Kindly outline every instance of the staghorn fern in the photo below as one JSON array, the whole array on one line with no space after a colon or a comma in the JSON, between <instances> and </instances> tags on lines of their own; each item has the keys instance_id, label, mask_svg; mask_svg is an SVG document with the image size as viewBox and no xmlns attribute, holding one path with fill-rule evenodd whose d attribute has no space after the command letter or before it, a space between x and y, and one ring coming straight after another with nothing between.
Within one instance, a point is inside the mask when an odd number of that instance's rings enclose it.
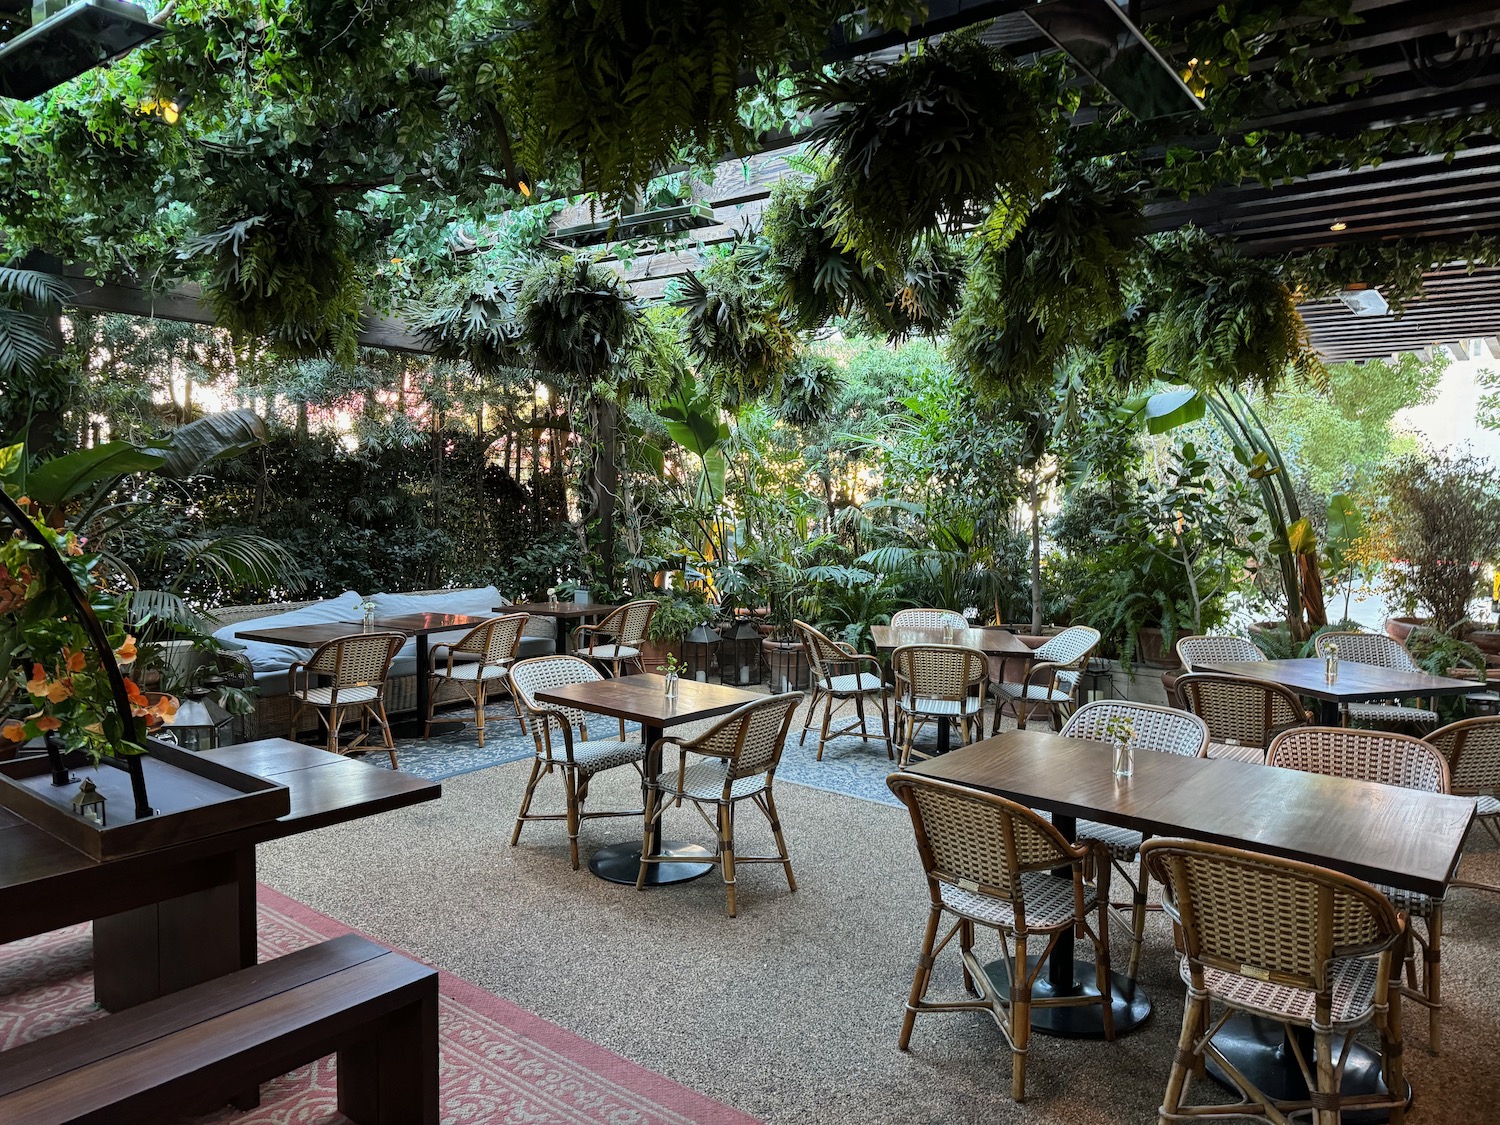
<instances>
[{"instance_id":1,"label":"staghorn fern","mask_svg":"<svg viewBox=\"0 0 1500 1125\"><path fill-rule=\"evenodd\" d=\"M795 358L798 344L785 315L774 302L764 278L744 255L722 254L714 258L704 269L681 280L673 304L682 310L683 338L689 353L698 364L715 398L732 409L760 397L779 398L783 378Z\"/></svg>"}]
</instances>

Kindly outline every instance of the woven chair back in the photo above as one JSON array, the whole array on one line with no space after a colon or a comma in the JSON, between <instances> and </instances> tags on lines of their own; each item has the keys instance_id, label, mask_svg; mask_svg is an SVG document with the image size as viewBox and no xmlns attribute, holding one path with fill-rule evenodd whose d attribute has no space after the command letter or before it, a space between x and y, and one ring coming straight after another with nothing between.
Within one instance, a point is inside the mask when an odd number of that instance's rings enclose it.
<instances>
[{"instance_id":1,"label":"woven chair back","mask_svg":"<svg viewBox=\"0 0 1500 1125\"><path fill-rule=\"evenodd\" d=\"M1331 1000L1330 960L1374 953L1398 943L1402 928L1388 898L1369 884L1315 865L1203 842L1157 838L1142 845L1142 862L1164 889L1163 906L1176 923L1189 962L1321 993L1323 1011Z\"/></svg>"},{"instance_id":2,"label":"woven chair back","mask_svg":"<svg viewBox=\"0 0 1500 1125\"><path fill-rule=\"evenodd\" d=\"M1064 736L1103 742L1114 741L1107 728L1112 720L1122 718L1131 720L1134 730L1134 744L1136 748L1187 756L1203 756L1209 740L1209 730L1203 720L1188 712L1154 705L1112 700L1100 700L1085 704L1071 715L1060 733Z\"/></svg>"},{"instance_id":3,"label":"woven chair back","mask_svg":"<svg viewBox=\"0 0 1500 1125\"><path fill-rule=\"evenodd\" d=\"M523 613L502 616L488 620L470 630L462 639L453 646L453 651L478 655L486 665L499 665L514 659L518 650L523 630L530 616Z\"/></svg>"},{"instance_id":4,"label":"woven chair back","mask_svg":"<svg viewBox=\"0 0 1500 1125\"><path fill-rule=\"evenodd\" d=\"M603 679L602 675L590 662L574 656L558 655L521 660L512 665L509 674L513 696L526 719L541 753L550 748L553 716L548 714L538 716L538 712L560 711L568 724L578 732L581 738L586 738L589 713L580 709L538 702L536 695L539 691L575 683L592 682Z\"/></svg>"},{"instance_id":5,"label":"woven chair back","mask_svg":"<svg viewBox=\"0 0 1500 1125\"><path fill-rule=\"evenodd\" d=\"M1212 740L1266 749L1277 733L1306 724L1306 715L1297 696L1281 686L1219 673L1188 673L1179 677L1174 687L1178 705L1206 722Z\"/></svg>"},{"instance_id":6,"label":"woven chair back","mask_svg":"<svg viewBox=\"0 0 1500 1125\"><path fill-rule=\"evenodd\" d=\"M1035 655L1035 662L1050 662L1060 666L1054 673L1058 686L1071 696L1087 663L1089 657L1100 641L1100 633L1095 629L1085 626L1072 626L1048 640L1037 649Z\"/></svg>"},{"instance_id":7,"label":"woven chair back","mask_svg":"<svg viewBox=\"0 0 1500 1125\"><path fill-rule=\"evenodd\" d=\"M1053 825L1025 806L1002 797L915 774L900 772L887 777L888 786L909 810L924 871L931 880L1006 900L1015 905L1017 917L1025 918L1021 874L1073 864L1080 854Z\"/></svg>"},{"instance_id":8,"label":"woven chair back","mask_svg":"<svg viewBox=\"0 0 1500 1125\"><path fill-rule=\"evenodd\" d=\"M988 663L986 655L979 650L961 646L923 645L899 646L892 654L892 670L900 697L909 704L919 699L960 703L987 681Z\"/></svg>"},{"instance_id":9,"label":"woven chair back","mask_svg":"<svg viewBox=\"0 0 1500 1125\"><path fill-rule=\"evenodd\" d=\"M967 619L959 612L950 610L925 608L902 609L892 616L891 623L892 628L917 629L936 629L951 626L958 629L968 629Z\"/></svg>"},{"instance_id":10,"label":"woven chair back","mask_svg":"<svg viewBox=\"0 0 1500 1125\"><path fill-rule=\"evenodd\" d=\"M849 671L850 653L835 641L804 621L796 620L794 626L803 643L810 667L814 676L826 682L836 675Z\"/></svg>"},{"instance_id":11,"label":"woven chair back","mask_svg":"<svg viewBox=\"0 0 1500 1125\"><path fill-rule=\"evenodd\" d=\"M728 768L726 787L736 779L773 773L779 763L786 737L796 709L803 696L801 692L789 692L772 696L742 706L720 720L701 735L683 745L689 749L694 749L724 757Z\"/></svg>"},{"instance_id":12,"label":"woven chair back","mask_svg":"<svg viewBox=\"0 0 1500 1125\"><path fill-rule=\"evenodd\" d=\"M615 644L630 647L639 647L646 638L646 631L658 605L656 600L645 599L630 602L611 611L599 624L598 631L612 637Z\"/></svg>"},{"instance_id":13,"label":"woven chair back","mask_svg":"<svg viewBox=\"0 0 1500 1125\"><path fill-rule=\"evenodd\" d=\"M1185 670L1191 671L1197 666L1224 661L1265 661L1265 656L1257 646L1247 638L1230 635L1208 635L1178 638L1175 648L1181 665Z\"/></svg>"},{"instance_id":14,"label":"woven chair back","mask_svg":"<svg viewBox=\"0 0 1500 1125\"><path fill-rule=\"evenodd\" d=\"M1500 716L1488 716L1462 720L1443 727L1427 736L1424 740L1436 747L1447 763L1450 771L1451 792L1462 795L1500 794Z\"/></svg>"},{"instance_id":15,"label":"woven chair back","mask_svg":"<svg viewBox=\"0 0 1500 1125\"><path fill-rule=\"evenodd\" d=\"M1420 671L1404 646L1385 634L1357 632L1331 632L1321 634L1315 638L1315 651L1320 658L1326 657L1330 645L1337 643L1339 660L1383 667L1406 672L1416 672Z\"/></svg>"},{"instance_id":16,"label":"woven chair back","mask_svg":"<svg viewBox=\"0 0 1500 1125\"><path fill-rule=\"evenodd\" d=\"M1267 763L1273 766L1439 793L1448 793L1450 785L1448 766L1435 746L1418 738L1382 731L1317 726L1298 728L1276 736L1269 749Z\"/></svg>"},{"instance_id":17,"label":"woven chair back","mask_svg":"<svg viewBox=\"0 0 1500 1125\"><path fill-rule=\"evenodd\" d=\"M392 660L406 641L406 635L398 632L354 633L328 641L318 648L306 662L307 673L329 677L329 686L335 689L372 686L378 687L384 684Z\"/></svg>"}]
</instances>

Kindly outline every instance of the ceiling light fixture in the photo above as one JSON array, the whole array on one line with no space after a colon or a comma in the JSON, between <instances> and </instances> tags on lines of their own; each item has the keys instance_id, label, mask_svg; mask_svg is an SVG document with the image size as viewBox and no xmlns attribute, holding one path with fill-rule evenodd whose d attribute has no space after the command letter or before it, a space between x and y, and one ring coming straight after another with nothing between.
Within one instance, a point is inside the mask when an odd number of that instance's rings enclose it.
<instances>
[{"instance_id":1,"label":"ceiling light fixture","mask_svg":"<svg viewBox=\"0 0 1500 1125\"><path fill-rule=\"evenodd\" d=\"M1339 294L1338 298L1355 316L1368 317L1387 315L1389 309L1388 303L1378 289L1358 283L1347 285Z\"/></svg>"},{"instance_id":2,"label":"ceiling light fixture","mask_svg":"<svg viewBox=\"0 0 1500 1125\"><path fill-rule=\"evenodd\" d=\"M150 21L142 7L119 0L72 0L60 8L56 0L35 0L30 28L0 46L0 96L26 101L119 56L162 34L164 29Z\"/></svg>"}]
</instances>

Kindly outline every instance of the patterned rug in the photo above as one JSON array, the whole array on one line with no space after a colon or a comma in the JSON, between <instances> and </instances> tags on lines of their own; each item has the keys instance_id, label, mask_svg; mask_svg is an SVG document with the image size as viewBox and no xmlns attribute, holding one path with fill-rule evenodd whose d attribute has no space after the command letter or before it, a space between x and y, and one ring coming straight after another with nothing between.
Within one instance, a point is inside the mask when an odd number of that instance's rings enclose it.
<instances>
[{"instance_id":1,"label":"patterned rug","mask_svg":"<svg viewBox=\"0 0 1500 1125\"><path fill-rule=\"evenodd\" d=\"M440 972L441 1120L447 1125L525 1122L529 1125L753 1125L754 1119L664 1078L446 972ZM92 1001L90 928L87 924L0 946L0 1050L103 1016ZM206 1125L335 1125L349 1121L336 1110L335 1060L332 1055L262 1086L262 1106L244 1115L229 1109L195 1121ZM354 930L262 885L259 892L260 956L263 961Z\"/></svg>"}]
</instances>

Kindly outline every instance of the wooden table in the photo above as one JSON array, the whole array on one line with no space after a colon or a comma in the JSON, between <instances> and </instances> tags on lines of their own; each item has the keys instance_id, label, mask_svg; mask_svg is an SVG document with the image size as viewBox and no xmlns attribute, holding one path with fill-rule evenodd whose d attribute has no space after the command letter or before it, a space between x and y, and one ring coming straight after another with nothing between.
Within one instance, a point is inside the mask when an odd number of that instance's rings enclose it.
<instances>
[{"instance_id":1,"label":"wooden table","mask_svg":"<svg viewBox=\"0 0 1500 1125\"><path fill-rule=\"evenodd\" d=\"M361 627L358 623L338 622L277 626L273 625L238 631L233 635L239 639L257 641L311 650L333 640L361 632Z\"/></svg>"},{"instance_id":2,"label":"wooden table","mask_svg":"<svg viewBox=\"0 0 1500 1125\"><path fill-rule=\"evenodd\" d=\"M661 773L661 753L655 746L667 728L728 713L747 703L765 699L765 694L697 680L680 680L676 696L668 700L664 693L664 676L646 673L570 684L537 691L539 701L583 710L640 723L642 741L647 750L643 776L650 779ZM704 858L705 863L648 864L646 884L661 885L692 880L712 870L712 852L700 845L660 840L660 818L651 826L653 854ZM597 850L589 860L590 871L607 881L635 885L640 868L641 837Z\"/></svg>"},{"instance_id":3,"label":"wooden table","mask_svg":"<svg viewBox=\"0 0 1500 1125\"><path fill-rule=\"evenodd\" d=\"M280 738L204 751L204 757L289 787L291 812L277 820L118 860L95 861L6 810L0 808L0 944L89 920L94 921L95 996L106 1009L117 1010L253 965L257 959L255 846L260 843L435 799L441 795L441 785Z\"/></svg>"},{"instance_id":4,"label":"wooden table","mask_svg":"<svg viewBox=\"0 0 1500 1125\"><path fill-rule=\"evenodd\" d=\"M580 603L560 601L556 603L545 602L521 603L495 607L495 613L526 613L534 616L551 618L556 621L555 650L560 655L568 654L569 629L567 622L601 618L617 607L612 605L592 603Z\"/></svg>"},{"instance_id":5,"label":"wooden table","mask_svg":"<svg viewBox=\"0 0 1500 1125\"><path fill-rule=\"evenodd\" d=\"M1341 660L1336 681L1327 682L1323 658L1266 661L1226 661L1195 665L1196 670L1221 673L1278 684L1296 693L1318 699L1320 706L1320 723L1330 726L1340 725L1340 704L1404 698L1470 694L1480 688L1478 682L1439 677Z\"/></svg>"},{"instance_id":6,"label":"wooden table","mask_svg":"<svg viewBox=\"0 0 1500 1125\"><path fill-rule=\"evenodd\" d=\"M1077 817L1135 829L1148 835L1189 837L1319 864L1359 878L1440 896L1452 880L1476 809L1474 800L1222 759L1201 759L1148 751L1136 755L1133 777L1119 782L1113 776L1108 745L1029 730L1007 732L913 767L913 772L994 793L1052 813L1053 822L1068 839L1075 839ZM1223 1052L1264 1091L1290 1099L1305 1098L1305 1089L1280 1023L1238 1016L1214 1037ZM1092 993L1093 967L1076 965L1072 940L1060 940L1037 989L1043 996ZM1102 1034L1096 1007L1032 1008L1033 1027L1045 1033L1076 1036ZM1137 985L1115 976L1115 1031L1130 1030L1149 1013L1149 1002ZM1377 1089L1380 1075L1378 1055L1354 1047L1346 1069L1345 1091ZM1002 995L1007 977L1000 962L988 968Z\"/></svg>"},{"instance_id":7,"label":"wooden table","mask_svg":"<svg viewBox=\"0 0 1500 1125\"><path fill-rule=\"evenodd\" d=\"M430 634L474 627L491 618L481 616L423 612L376 618L372 625L375 630L400 632L416 638L416 714L414 718L392 725L392 734L409 738L423 737L428 731L427 719L431 687L429 675L429 649L428 638ZM431 734L449 733L465 725L458 720L435 720L430 724Z\"/></svg>"}]
</instances>

